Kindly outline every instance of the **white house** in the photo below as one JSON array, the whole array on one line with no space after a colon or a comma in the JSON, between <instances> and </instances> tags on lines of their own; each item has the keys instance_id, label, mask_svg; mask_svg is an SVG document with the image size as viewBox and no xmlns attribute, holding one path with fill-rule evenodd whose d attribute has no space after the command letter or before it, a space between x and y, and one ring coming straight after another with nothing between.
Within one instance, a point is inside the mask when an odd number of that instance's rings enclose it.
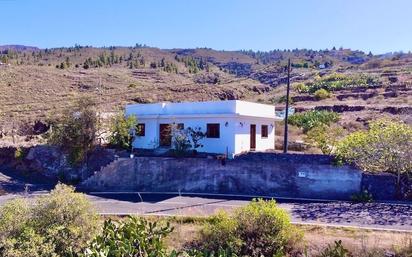
<instances>
[{"instance_id":1,"label":"white house","mask_svg":"<svg viewBox=\"0 0 412 257\"><path fill-rule=\"evenodd\" d=\"M179 128L200 128L202 132L206 133L206 137L201 140L202 147L197 150L201 152L228 154L228 157L232 157L237 154L249 151L262 151L274 149L275 125L275 112L274 106L236 100L229 100L227 101L191 102L175 103L133 104L126 106L126 115L137 115L139 129L133 143L133 148L138 148L151 149L159 147L171 147L172 143L171 127L173 123Z\"/></svg>"}]
</instances>

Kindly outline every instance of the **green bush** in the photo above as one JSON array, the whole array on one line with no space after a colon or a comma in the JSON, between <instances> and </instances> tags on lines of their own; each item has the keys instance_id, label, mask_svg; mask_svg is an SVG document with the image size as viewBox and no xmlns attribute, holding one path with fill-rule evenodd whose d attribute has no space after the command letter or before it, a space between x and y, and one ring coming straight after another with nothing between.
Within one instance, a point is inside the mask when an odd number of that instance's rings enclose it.
<instances>
[{"instance_id":1,"label":"green bush","mask_svg":"<svg viewBox=\"0 0 412 257\"><path fill-rule=\"evenodd\" d=\"M309 87L307 86L303 83L298 83L296 84L295 84L292 86L294 90L299 92L300 93L305 93L309 92Z\"/></svg>"},{"instance_id":2,"label":"green bush","mask_svg":"<svg viewBox=\"0 0 412 257\"><path fill-rule=\"evenodd\" d=\"M24 256L65 256L78 254L87 246L87 242L95 236L98 226L97 217L86 198L81 194L75 193L73 188L60 184L48 195L40 197L32 205L24 199L17 199L7 202L0 210L0 256L11 256L15 257Z\"/></svg>"},{"instance_id":3,"label":"green bush","mask_svg":"<svg viewBox=\"0 0 412 257\"><path fill-rule=\"evenodd\" d=\"M368 190L363 190L362 192L354 194L351 196L351 200L354 202L359 203L368 203L373 202L373 198L372 194L367 191Z\"/></svg>"},{"instance_id":4,"label":"green bush","mask_svg":"<svg viewBox=\"0 0 412 257\"><path fill-rule=\"evenodd\" d=\"M145 218L129 217L127 220L121 221L106 220L101 234L96 237L91 243L90 247L85 250L84 256L94 257L109 256L149 256L164 257L168 256L163 240L173 230L168 223L165 225L160 225L155 222L148 222ZM172 256L177 256L177 253L172 253Z\"/></svg>"},{"instance_id":5,"label":"green bush","mask_svg":"<svg viewBox=\"0 0 412 257\"><path fill-rule=\"evenodd\" d=\"M340 240L334 242L334 245L330 245L330 244L323 250L319 256L320 257L350 257L352 256L348 250L342 245L342 241Z\"/></svg>"},{"instance_id":6,"label":"green bush","mask_svg":"<svg viewBox=\"0 0 412 257\"><path fill-rule=\"evenodd\" d=\"M344 133L344 129L337 124L333 124L329 126L324 124L320 124L307 132L306 137L308 143L320 149L323 154L327 154L329 155L333 153L336 149L336 145L338 144Z\"/></svg>"},{"instance_id":7,"label":"green bush","mask_svg":"<svg viewBox=\"0 0 412 257\"><path fill-rule=\"evenodd\" d=\"M17 148L16 149L14 155L15 159L17 160L21 160L25 157L25 153L23 149L19 147Z\"/></svg>"},{"instance_id":8,"label":"green bush","mask_svg":"<svg viewBox=\"0 0 412 257\"><path fill-rule=\"evenodd\" d=\"M337 146L336 153L338 159L350 163L354 164L363 170L371 172L390 172L397 175L397 185L399 186L401 175L410 173L412 169L412 156L411 152L412 146L412 126L401 122L385 120L379 120L371 123L367 131L358 131L349 135L339 142Z\"/></svg>"},{"instance_id":9,"label":"green bush","mask_svg":"<svg viewBox=\"0 0 412 257\"><path fill-rule=\"evenodd\" d=\"M109 141L110 145L121 148L126 149L130 149L132 143L133 137L131 133L132 129L137 129L137 120L135 116L131 115L127 117L122 113L118 113L117 115L113 117L111 121Z\"/></svg>"},{"instance_id":10,"label":"green bush","mask_svg":"<svg viewBox=\"0 0 412 257\"><path fill-rule=\"evenodd\" d=\"M291 225L289 216L287 212L277 206L275 200L267 201L259 199L253 201L249 204L236 210L232 216L225 213L221 213L213 217L212 222L203 229L201 233L200 242L201 249L212 251L217 251L220 249L230 249L236 254L240 256L272 256L277 255L281 256L284 254L292 252L302 238L302 235Z\"/></svg>"},{"instance_id":11,"label":"green bush","mask_svg":"<svg viewBox=\"0 0 412 257\"><path fill-rule=\"evenodd\" d=\"M237 220L233 219L228 213L222 211L217 214L210 219L212 219L210 224L206 224L201 233L200 247L210 251L217 251L220 249L231 249L233 252L238 253L240 252L243 242L236 230L239 225Z\"/></svg>"},{"instance_id":12,"label":"green bush","mask_svg":"<svg viewBox=\"0 0 412 257\"><path fill-rule=\"evenodd\" d=\"M319 100L322 100L330 97L330 92L325 89L321 88L323 89L319 89L314 92L315 97Z\"/></svg>"},{"instance_id":13,"label":"green bush","mask_svg":"<svg viewBox=\"0 0 412 257\"><path fill-rule=\"evenodd\" d=\"M300 113L296 113L290 116L287 123L297 126L303 129L305 133L315 127L319 126L323 124L328 125L332 123L337 122L339 119L339 114L334 112L327 111L323 111L313 110L312 111L308 111Z\"/></svg>"},{"instance_id":14,"label":"green bush","mask_svg":"<svg viewBox=\"0 0 412 257\"><path fill-rule=\"evenodd\" d=\"M56 115L56 119L50 121L52 128L49 132L48 137L48 143L58 146L69 153L69 161L73 164L78 164L85 160L87 154L93 150L96 145L98 137L98 133L101 129L100 122L97 112L97 106L90 98L82 98L77 101L76 106L67 109L60 115Z\"/></svg>"}]
</instances>

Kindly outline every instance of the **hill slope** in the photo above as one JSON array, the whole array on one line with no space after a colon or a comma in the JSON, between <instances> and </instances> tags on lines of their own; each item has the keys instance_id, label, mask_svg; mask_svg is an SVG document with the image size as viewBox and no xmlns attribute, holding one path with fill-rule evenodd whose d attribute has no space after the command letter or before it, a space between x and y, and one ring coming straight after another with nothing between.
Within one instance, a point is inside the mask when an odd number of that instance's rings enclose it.
<instances>
[{"instance_id":1,"label":"hill slope","mask_svg":"<svg viewBox=\"0 0 412 257\"><path fill-rule=\"evenodd\" d=\"M6 132L20 124L46 118L54 113L75 103L79 97L87 96L95 100L103 111L112 111L122 107L125 103L141 102L209 100L240 99L275 104L280 110L284 105L283 100L286 78L285 66L289 57L292 62L292 98L294 107L298 110L305 110L314 108L335 110L342 113L341 122L352 128L360 128L369 120L384 116L394 116L410 122L412 103L411 87L412 83L412 54L392 54L377 56L347 49L317 51L309 50L276 50L268 52L238 51L219 51L204 48L196 49L162 49L140 46L99 48L78 46L67 48L44 49L14 45L16 46L0 46L0 127ZM331 96L320 100L313 92L298 90L303 85L312 87L327 87ZM337 84L345 86L336 89Z\"/></svg>"}]
</instances>

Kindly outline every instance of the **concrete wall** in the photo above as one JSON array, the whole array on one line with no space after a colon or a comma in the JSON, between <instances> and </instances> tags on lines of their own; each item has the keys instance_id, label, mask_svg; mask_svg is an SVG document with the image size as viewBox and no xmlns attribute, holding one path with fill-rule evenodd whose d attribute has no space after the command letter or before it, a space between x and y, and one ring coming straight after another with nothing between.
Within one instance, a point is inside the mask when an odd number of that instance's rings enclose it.
<instances>
[{"instance_id":1,"label":"concrete wall","mask_svg":"<svg viewBox=\"0 0 412 257\"><path fill-rule=\"evenodd\" d=\"M135 104L126 106L126 115L136 115L139 123L145 123L145 136L137 136L132 145L136 148L152 149L158 147L159 143L159 124L183 123L185 127L200 127L205 133L207 123L220 123L220 138L204 138L201 143L205 146L197 151L212 153L229 154L229 157L250 150L250 124L256 124L256 150L259 151L274 149L274 136L275 106L235 100L230 101L189 102L181 103ZM269 135L266 139L261 137L261 125L268 125Z\"/></svg>"},{"instance_id":2,"label":"concrete wall","mask_svg":"<svg viewBox=\"0 0 412 257\"><path fill-rule=\"evenodd\" d=\"M332 199L349 199L352 194L360 192L362 180L362 175L360 171L347 166L337 167L327 163L306 161L299 162L295 159L290 159L273 158L274 155L263 155L263 157L252 159L244 159L240 158L227 161L224 166L220 160L201 158L188 158L140 157L132 159L121 159L113 163L94 176L85 181L82 185L89 190L95 190L157 192L183 192L241 194L289 197L321 198ZM311 160L311 156L306 159Z\"/></svg>"},{"instance_id":3,"label":"concrete wall","mask_svg":"<svg viewBox=\"0 0 412 257\"><path fill-rule=\"evenodd\" d=\"M251 150L250 149L250 124L256 124L256 150L259 151L274 149L275 135L274 120L261 118L229 117L212 117L194 118L190 117L168 118L161 118L157 119L151 118L141 118L137 117L139 123L145 123L145 136L137 136L132 144L136 148L153 149L159 146L159 124L184 123L184 128L193 127L200 127L203 132L206 132L207 128L207 123L220 123L220 138L208 138L206 137L201 140L203 147L197 150L201 152L218 153L224 154L229 153L230 156ZM262 138L261 133L261 125L268 125L268 138Z\"/></svg>"},{"instance_id":4,"label":"concrete wall","mask_svg":"<svg viewBox=\"0 0 412 257\"><path fill-rule=\"evenodd\" d=\"M245 118L239 118L235 127L236 131L235 140L235 152L236 154L248 151L250 150L250 125L255 123L256 127L256 151L264 151L270 149L275 149L275 125L273 120L267 119ZM268 138L262 138L261 131L261 125L268 125ZM240 126L240 124L241 123L244 125Z\"/></svg>"},{"instance_id":5,"label":"concrete wall","mask_svg":"<svg viewBox=\"0 0 412 257\"><path fill-rule=\"evenodd\" d=\"M147 119L138 117L138 122L145 124L146 133L144 137L137 137L132 145L136 148L152 149L158 147L159 139L159 124L163 124L184 123L184 128L193 127L191 128L200 127L203 132L206 132L207 123L220 123L220 138L205 138L201 140L203 147L197 150L201 152L220 153L225 154L227 150L230 153L235 153L235 137L234 133L236 124L236 119L232 117L222 118L218 117L196 118L183 118L181 117L177 119L170 118L154 119L151 118Z\"/></svg>"}]
</instances>

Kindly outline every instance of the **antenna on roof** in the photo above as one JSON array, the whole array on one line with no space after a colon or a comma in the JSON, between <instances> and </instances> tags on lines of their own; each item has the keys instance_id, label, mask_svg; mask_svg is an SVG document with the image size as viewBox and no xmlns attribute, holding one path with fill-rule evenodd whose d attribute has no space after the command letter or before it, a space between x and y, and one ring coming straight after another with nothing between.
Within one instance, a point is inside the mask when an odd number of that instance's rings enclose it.
<instances>
[{"instance_id":1,"label":"antenna on roof","mask_svg":"<svg viewBox=\"0 0 412 257\"><path fill-rule=\"evenodd\" d=\"M285 121L284 128L284 138L283 153L287 153L288 147L288 119L289 101L290 82L290 58L288 59L287 76L287 84L286 101L285 118L284 123Z\"/></svg>"}]
</instances>

